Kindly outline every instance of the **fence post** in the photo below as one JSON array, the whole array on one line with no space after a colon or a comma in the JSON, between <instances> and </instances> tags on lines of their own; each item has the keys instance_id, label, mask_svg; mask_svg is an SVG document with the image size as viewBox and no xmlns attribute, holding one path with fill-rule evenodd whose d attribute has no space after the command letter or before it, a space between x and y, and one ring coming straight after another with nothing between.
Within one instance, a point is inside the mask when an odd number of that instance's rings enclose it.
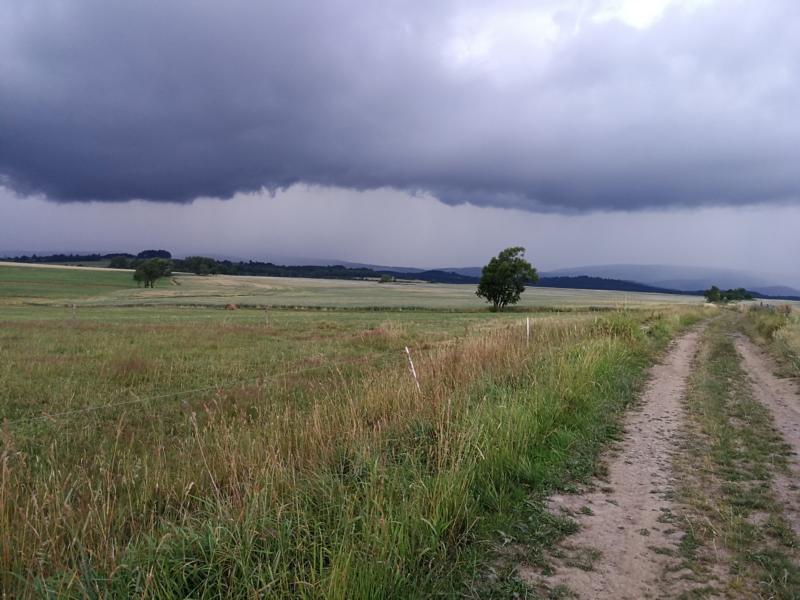
<instances>
[{"instance_id":1,"label":"fence post","mask_svg":"<svg viewBox=\"0 0 800 600\"><path fill-rule=\"evenodd\" d=\"M526 346L528 346L530 341L530 317L526 317Z\"/></svg>"},{"instance_id":2,"label":"fence post","mask_svg":"<svg viewBox=\"0 0 800 600\"><path fill-rule=\"evenodd\" d=\"M413 376L418 392L421 393L421 389L416 370L414 366L411 354L408 346L406 346L405 349L409 363L411 372Z\"/></svg>"}]
</instances>

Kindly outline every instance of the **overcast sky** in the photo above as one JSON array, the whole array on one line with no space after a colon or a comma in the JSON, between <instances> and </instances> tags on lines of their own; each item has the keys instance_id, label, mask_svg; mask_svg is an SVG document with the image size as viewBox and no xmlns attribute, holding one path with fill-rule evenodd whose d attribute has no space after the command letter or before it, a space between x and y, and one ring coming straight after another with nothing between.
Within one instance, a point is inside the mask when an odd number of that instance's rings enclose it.
<instances>
[{"instance_id":1,"label":"overcast sky","mask_svg":"<svg viewBox=\"0 0 800 600\"><path fill-rule=\"evenodd\" d=\"M0 8L0 250L135 250L156 245L180 253L308 256L416 266L477 265L506 245L525 244L534 263L544 268L611 262L727 266L774 272L797 286L800 213L800 3L795 0L596 0L486 1L258 0L205 1L5 0Z\"/></svg>"}]
</instances>

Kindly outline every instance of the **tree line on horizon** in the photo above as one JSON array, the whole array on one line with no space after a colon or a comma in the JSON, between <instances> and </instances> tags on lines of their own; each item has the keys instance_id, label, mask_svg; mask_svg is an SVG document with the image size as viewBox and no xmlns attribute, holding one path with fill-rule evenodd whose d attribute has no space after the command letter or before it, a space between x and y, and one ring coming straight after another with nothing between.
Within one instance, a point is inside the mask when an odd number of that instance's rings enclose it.
<instances>
[{"instance_id":1,"label":"tree line on horizon","mask_svg":"<svg viewBox=\"0 0 800 600\"><path fill-rule=\"evenodd\" d=\"M444 271L434 270L410 273L386 270L376 270L363 267L347 267L340 265L297 265L291 266L277 265L271 262L218 260L210 257L198 256L190 256L182 259L170 258L161 254L142 257L141 253L136 256L116 255L110 259L109 268L139 270L147 260L167 260L170 264L172 272L192 273L200 276L223 275L289 277L355 280L377 280L381 282L421 280L436 283L458 283L465 284L478 282L476 278ZM163 253L167 251L146 251Z\"/></svg>"}]
</instances>

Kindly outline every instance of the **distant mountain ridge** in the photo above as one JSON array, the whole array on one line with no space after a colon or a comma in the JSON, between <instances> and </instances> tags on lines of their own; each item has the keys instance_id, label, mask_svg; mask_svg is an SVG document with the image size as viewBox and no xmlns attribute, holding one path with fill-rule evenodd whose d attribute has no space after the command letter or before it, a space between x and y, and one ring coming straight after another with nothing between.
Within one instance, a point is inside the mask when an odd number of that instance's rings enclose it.
<instances>
[{"instance_id":1,"label":"distant mountain ridge","mask_svg":"<svg viewBox=\"0 0 800 600\"><path fill-rule=\"evenodd\" d=\"M772 281L767 277L740 270L698 267L686 267L666 265L615 265L611 264L577 267L540 272L541 279L585 277L634 283L662 290L669 290L688 293L696 293L716 285L723 289L733 289L742 287L764 296L777 297L800 297L800 290L793 287ZM462 267L460 268L443 268L442 270L472 277L480 277L481 267Z\"/></svg>"},{"instance_id":2,"label":"distant mountain ridge","mask_svg":"<svg viewBox=\"0 0 800 600\"><path fill-rule=\"evenodd\" d=\"M698 295L703 293L698 291L688 292L665 288L650 286L636 282L605 278L593 277L583 275L581 276L542 276L537 283L537 287L546 287L572 289L586 289L631 292L638 292L683 295Z\"/></svg>"},{"instance_id":3,"label":"distant mountain ridge","mask_svg":"<svg viewBox=\"0 0 800 600\"><path fill-rule=\"evenodd\" d=\"M726 289L742 287L752 291L767 295L785 295L800 296L800 290L782 282L774 281L777 277L772 277L741 270L706 267L687 267L671 265L647 265L614 264L610 265L596 265L554 270L544 274L550 276L570 276L583 275L636 281L648 285L685 291L702 290L714 285Z\"/></svg>"}]
</instances>

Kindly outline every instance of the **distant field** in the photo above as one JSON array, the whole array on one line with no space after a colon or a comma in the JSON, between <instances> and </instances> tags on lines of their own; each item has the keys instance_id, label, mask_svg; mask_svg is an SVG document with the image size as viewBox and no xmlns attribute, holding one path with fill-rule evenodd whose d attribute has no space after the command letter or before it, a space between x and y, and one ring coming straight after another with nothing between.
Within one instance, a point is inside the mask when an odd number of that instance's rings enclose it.
<instances>
[{"instance_id":1,"label":"distant field","mask_svg":"<svg viewBox=\"0 0 800 600\"><path fill-rule=\"evenodd\" d=\"M179 275L158 281L156 289L137 289L129 271L65 269L0 265L0 303L36 302L55 304L74 303L81 306L176 305L197 305L218 306L232 303L243 306L364 308L382 307L387 308L455 309L464 310L486 308L486 304L476 297L474 285L433 284L429 283L379 283L371 281L362 281L232 276L211 276ZM548 307L614 307L659 306L701 302L702 298L691 296L545 288L532 287L525 291L519 306L525 308Z\"/></svg>"},{"instance_id":2,"label":"distant field","mask_svg":"<svg viewBox=\"0 0 800 600\"><path fill-rule=\"evenodd\" d=\"M76 300L96 296L106 296L115 292L123 292L131 288L133 283L130 272L116 272L112 270L104 270L84 269L73 267L9 266L0 263L0 303L49 300Z\"/></svg>"},{"instance_id":3,"label":"distant field","mask_svg":"<svg viewBox=\"0 0 800 600\"><path fill-rule=\"evenodd\" d=\"M93 261L85 263L34 263L18 262L2 260L0 266L11 267L36 268L45 269L79 270L88 271L113 271L132 272L131 270L125 269L113 269L109 266L110 260Z\"/></svg>"}]
</instances>

